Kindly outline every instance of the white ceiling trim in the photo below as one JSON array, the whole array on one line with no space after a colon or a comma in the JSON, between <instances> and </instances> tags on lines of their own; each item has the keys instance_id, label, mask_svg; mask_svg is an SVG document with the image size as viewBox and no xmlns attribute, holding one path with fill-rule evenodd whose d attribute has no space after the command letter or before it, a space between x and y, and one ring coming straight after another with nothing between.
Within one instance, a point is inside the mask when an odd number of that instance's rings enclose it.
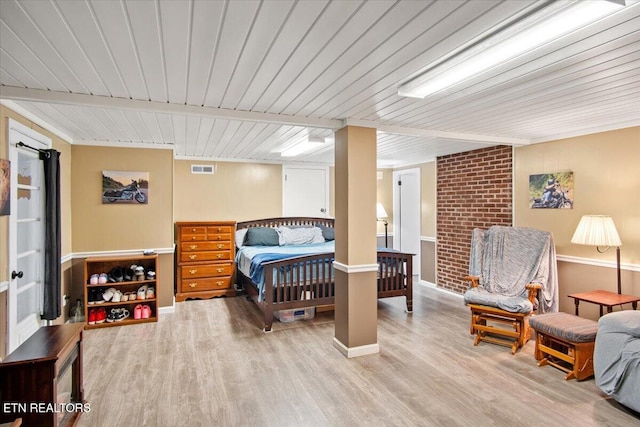
<instances>
[{"instance_id":1,"label":"white ceiling trim","mask_svg":"<svg viewBox=\"0 0 640 427\"><path fill-rule=\"evenodd\" d=\"M152 143L138 142L116 141L102 141L76 140L74 145L83 146L117 147L122 148L134 148L157 149L161 149L174 150L174 144L170 143Z\"/></svg>"},{"instance_id":2,"label":"white ceiling trim","mask_svg":"<svg viewBox=\"0 0 640 427\"><path fill-rule=\"evenodd\" d=\"M183 155L174 155L174 159L177 160L196 161L201 163L204 162L239 163L264 164L291 166L320 167L334 166L332 163L310 162L286 160L273 160L233 158L213 157L187 156Z\"/></svg>"},{"instance_id":3,"label":"white ceiling trim","mask_svg":"<svg viewBox=\"0 0 640 427\"><path fill-rule=\"evenodd\" d=\"M573 132L561 133L532 139L530 143L534 144L563 139L581 136L610 131L632 127L640 126L640 120L632 120L630 121L620 122L607 125L577 130Z\"/></svg>"},{"instance_id":4,"label":"white ceiling trim","mask_svg":"<svg viewBox=\"0 0 640 427\"><path fill-rule=\"evenodd\" d=\"M284 125L303 126L320 128L337 129L343 127L343 121L339 120L293 116L247 111L231 110L219 108L177 104L154 101L147 101L64 92L6 86L0 86L0 98L22 101L37 102L82 106L162 113L201 117L207 117L255 122L273 123Z\"/></svg>"},{"instance_id":5,"label":"white ceiling trim","mask_svg":"<svg viewBox=\"0 0 640 427\"><path fill-rule=\"evenodd\" d=\"M13 101L6 99L0 99L0 104L1 104L19 114L38 125L54 134L70 144L73 144L73 139L68 135L42 119L23 108Z\"/></svg>"},{"instance_id":6,"label":"white ceiling trim","mask_svg":"<svg viewBox=\"0 0 640 427\"><path fill-rule=\"evenodd\" d=\"M522 138L505 137L464 133L432 130L388 125L377 125L378 131L384 133L408 136L431 138L462 140L470 142L487 143L497 143L507 145L527 145L531 144L531 140Z\"/></svg>"}]
</instances>

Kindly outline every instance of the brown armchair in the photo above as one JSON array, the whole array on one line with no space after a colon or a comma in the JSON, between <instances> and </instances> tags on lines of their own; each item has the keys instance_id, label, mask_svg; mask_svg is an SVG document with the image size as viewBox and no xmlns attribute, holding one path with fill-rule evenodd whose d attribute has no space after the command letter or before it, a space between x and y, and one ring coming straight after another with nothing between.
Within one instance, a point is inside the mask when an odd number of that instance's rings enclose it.
<instances>
[{"instance_id":1,"label":"brown armchair","mask_svg":"<svg viewBox=\"0 0 640 427\"><path fill-rule=\"evenodd\" d=\"M558 292L557 285L557 272L555 250L551 234L540 230L518 227L493 226L488 230L475 229L473 233L470 262L470 275L463 278L471 284L464 296L465 304L470 307L471 313L470 333L475 335L474 345L478 345L481 340L510 347L513 355L520 348L524 346L531 336L529 317L537 311L544 312L557 311Z\"/></svg>"}]
</instances>

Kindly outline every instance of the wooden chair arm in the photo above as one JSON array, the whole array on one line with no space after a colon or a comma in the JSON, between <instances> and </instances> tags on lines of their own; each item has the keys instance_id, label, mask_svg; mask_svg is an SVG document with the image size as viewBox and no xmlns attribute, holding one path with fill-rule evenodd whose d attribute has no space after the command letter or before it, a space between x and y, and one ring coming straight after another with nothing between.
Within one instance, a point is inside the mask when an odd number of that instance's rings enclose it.
<instances>
[{"instance_id":1,"label":"wooden chair arm","mask_svg":"<svg viewBox=\"0 0 640 427\"><path fill-rule=\"evenodd\" d=\"M465 276L464 279L465 281L469 281L472 288L477 288L479 285L479 277L477 276Z\"/></svg>"},{"instance_id":2,"label":"wooden chair arm","mask_svg":"<svg viewBox=\"0 0 640 427\"><path fill-rule=\"evenodd\" d=\"M526 285L525 286L525 287L528 291L528 299L535 307L536 298L537 300L537 295L539 290L543 288L541 284L534 283L530 283Z\"/></svg>"}]
</instances>

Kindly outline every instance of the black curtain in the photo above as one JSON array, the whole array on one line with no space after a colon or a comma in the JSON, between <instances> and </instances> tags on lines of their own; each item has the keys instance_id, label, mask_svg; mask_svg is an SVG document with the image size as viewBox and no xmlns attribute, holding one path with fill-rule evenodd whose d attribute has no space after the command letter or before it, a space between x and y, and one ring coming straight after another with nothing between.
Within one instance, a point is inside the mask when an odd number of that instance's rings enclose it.
<instances>
[{"instance_id":1,"label":"black curtain","mask_svg":"<svg viewBox=\"0 0 640 427\"><path fill-rule=\"evenodd\" d=\"M60 207L60 180L59 161L60 153L54 149L40 150L40 158L44 163L45 215L45 249L43 287L44 292L43 311L42 319L53 320L61 316L61 237L60 232L61 228Z\"/></svg>"}]
</instances>

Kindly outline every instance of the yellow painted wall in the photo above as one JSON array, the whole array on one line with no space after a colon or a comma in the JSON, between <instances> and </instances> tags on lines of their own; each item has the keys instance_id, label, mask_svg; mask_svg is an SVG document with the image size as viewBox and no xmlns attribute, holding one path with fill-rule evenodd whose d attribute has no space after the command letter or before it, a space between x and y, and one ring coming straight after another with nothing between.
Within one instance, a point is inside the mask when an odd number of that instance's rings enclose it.
<instances>
[{"instance_id":1,"label":"yellow painted wall","mask_svg":"<svg viewBox=\"0 0 640 427\"><path fill-rule=\"evenodd\" d=\"M378 174L382 173L382 179L377 179L377 202L382 203L388 216L386 220L388 223L388 230L389 236L393 234L393 169L377 169ZM385 231L383 221L377 221L377 233L383 235Z\"/></svg>"},{"instance_id":2,"label":"yellow painted wall","mask_svg":"<svg viewBox=\"0 0 640 427\"><path fill-rule=\"evenodd\" d=\"M514 225L538 228L552 232L559 256L577 257L590 260L615 262L615 250L611 249L605 254L598 253L595 247L571 244L570 240L582 215L597 214L612 216L622 241L621 254L622 264L632 264L632 269L623 271L622 284L623 293L640 295L640 274L637 270L640 263L640 217L638 209L640 205L640 173L637 168L640 157L640 126L624 129L565 139L516 148L514 164ZM601 289L616 291L616 276L615 269L561 261L559 265L561 311L573 312L573 300L565 296L570 293ZM531 209L528 188L529 174L553 173L558 171L574 171L574 209ZM597 316L597 307L582 303L581 311L592 317Z\"/></svg>"},{"instance_id":3,"label":"yellow painted wall","mask_svg":"<svg viewBox=\"0 0 640 427\"><path fill-rule=\"evenodd\" d=\"M226 162L208 162L181 160L175 160L174 165L174 186L175 190L174 203L174 213L175 221L205 221L222 220L241 221L264 218L277 217L282 215L282 165ZM213 164L216 168L214 175L191 174L191 164Z\"/></svg>"}]
</instances>

